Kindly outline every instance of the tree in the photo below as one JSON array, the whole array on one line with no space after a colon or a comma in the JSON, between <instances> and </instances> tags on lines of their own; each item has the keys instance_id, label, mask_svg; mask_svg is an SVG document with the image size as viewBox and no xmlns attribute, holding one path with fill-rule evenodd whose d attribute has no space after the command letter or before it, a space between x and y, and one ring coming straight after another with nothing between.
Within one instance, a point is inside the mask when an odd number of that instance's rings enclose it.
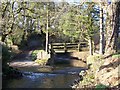
<instances>
[{"instance_id":1,"label":"tree","mask_svg":"<svg viewBox=\"0 0 120 90\"><path fill-rule=\"evenodd\" d=\"M48 52L48 48L49 40L49 33L50 25L52 20L49 19L53 17L54 16L52 16L55 9L55 5L54 2L47 2L46 5L46 15L47 13L46 20L46 52Z\"/></svg>"},{"instance_id":2,"label":"tree","mask_svg":"<svg viewBox=\"0 0 120 90\"><path fill-rule=\"evenodd\" d=\"M98 13L99 13L97 9L95 7L95 3L84 3L86 4L78 5L71 5L73 4L68 5L68 6L65 12L64 12L59 20L58 28L59 32L62 32L61 35L63 34L66 40L66 37L65 36L69 37L67 38L72 38L71 41L73 40L74 43L76 39L77 40L81 40L81 39L89 41L90 45L90 53L92 56L93 52L93 36L94 36L97 31L98 33L99 26L98 22L99 18Z\"/></svg>"},{"instance_id":3,"label":"tree","mask_svg":"<svg viewBox=\"0 0 120 90\"><path fill-rule=\"evenodd\" d=\"M1 8L1 13L2 23L1 27L2 35L2 40L0 41L5 42L6 38L7 37L13 41L13 44L17 44L18 45L22 43L19 42L23 41L22 44L23 44L24 41L28 39L26 38L31 34L35 32L36 32L41 34L41 30L45 31L43 30L45 29L41 26L44 25L45 27L44 21L43 23L44 19L43 17L45 14L44 7L44 3L40 2L39 3L33 2L21 2L13 1L15 2L10 1L8 2L2 2L1 5L2 5Z\"/></svg>"},{"instance_id":4,"label":"tree","mask_svg":"<svg viewBox=\"0 0 120 90\"><path fill-rule=\"evenodd\" d=\"M112 2L106 3L108 6L107 11L108 17L107 15L106 28L106 44L105 53L107 54L111 54L116 52L117 50L117 44L118 40L117 42L118 38L117 40L118 36L119 25L120 21L119 23L120 8L120 1L116 2Z\"/></svg>"},{"instance_id":5,"label":"tree","mask_svg":"<svg viewBox=\"0 0 120 90\"><path fill-rule=\"evenodd\" d=\"M103 22L103 9L101 1L100 3L100 49L99 53L102 54L104 53L104 42L105 38L104 40L104 35Z\"/></svg>"},{"instance_id":6,"label":"tree","mask_svg":"<svg viewBox=\"0 0 120 90\"><path fill-rule=\"evenodd\" d=\"M71 42L75 42L75 39L76 41L79 37L80 30L79 29L80 23L79 25L78 18L79 20L78 16L79 14L77 12L78 8L74 5L69 5L69 6L66 11L60 19L59 22L59 27L60 31L62 31L64 35L66 35L69 39L70 37Z\"/></svg>"},{"instance_id":7,"label":"tree","mask_svg":"<svg viewBox=\"0 0 120 90\"><path fill-rule=\"evenodd\" d=\"M46 32L46 52L48 52L48 48L49 38L49 30L48 32L49 26L49 5L51 4L47 3L47 19Z\"/></svg>"},{"instance_id":8,"label":"tree","mask_svg":"<svg viewBox=\"0 0 120 90\"><path fill-rule=\"evenodd\" d=\"M82 13L83 15L83 17L84 21L82 23L84 24L81 24L85 26L82 26L84 31L80 34L84 35L84 37L89 43L89 47L90 55L93 55L94 49L93 45L94 47L93 43L94 43L93 39L94 35L98 32L99 27L98 22L99 17L98 14L99 13L95 5L96 4L92 2L90 4L90 2L85 4L87 5L83 7L85 7Z\"/></svg>"},{"instance_id":9,"label":"tree","mask_svg":"<svg viewBox=\"0 0 120 90\"><path fill-rule=\"evenodd\" d=\"M14 16L15 16L13 11L14 3L14 1L12 4L9 2L5 3L0 4L2 5L2 10L1 8L2 12L1 10L2 15L1 13L2 23L1 27L2 31L2 37L1 41L4 42L7 36L12 33L12 30L14 26L14 22L15 18Z\"/></svg>"}]
</instances>

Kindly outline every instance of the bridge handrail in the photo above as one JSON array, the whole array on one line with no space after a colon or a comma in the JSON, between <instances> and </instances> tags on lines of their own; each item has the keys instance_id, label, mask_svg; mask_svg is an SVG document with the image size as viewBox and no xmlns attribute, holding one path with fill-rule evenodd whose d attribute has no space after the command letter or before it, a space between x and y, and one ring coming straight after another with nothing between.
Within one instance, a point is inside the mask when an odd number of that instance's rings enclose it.
<instances>
[{"instance_id":1,"label":"bridge handrail","mask_svg":"<svg viewBox=\"0 0 120 90\"><path fill-rule=\"evenodd\" d=\"M84 46L86 47L87 45L88 47L88 42L81 42L79 43L53 43L49 44L50 48L50 49L55 50L60 50L58 49L62 50L62 49L66 52L68 50L76 49L74 50L78 49L76 50L80 51L80 48ZM84 45L84 44L85 44L86 45Z\"/></svg>"}]
</instances>

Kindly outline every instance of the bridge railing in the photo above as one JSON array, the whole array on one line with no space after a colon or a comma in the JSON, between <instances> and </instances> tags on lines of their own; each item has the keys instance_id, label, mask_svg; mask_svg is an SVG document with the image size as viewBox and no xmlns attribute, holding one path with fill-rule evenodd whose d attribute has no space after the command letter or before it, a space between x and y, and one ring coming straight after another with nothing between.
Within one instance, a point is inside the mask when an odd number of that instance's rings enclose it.
<instances>
[{"instance_id":1,"label":"bridge railing","mask_svg":"<svg viewBox=\"0 0 120 90\"><path fill-rule=\"evenodd\" d=\"M78 43L53 43L49 44L49 49L56 52L56 51L60 52L61 51L67 52L68 51L76 50L81 51L79 50L83 47L87 47L88 45L88 43L86 42L82 42Z\"/></svg>"}]
</instances>

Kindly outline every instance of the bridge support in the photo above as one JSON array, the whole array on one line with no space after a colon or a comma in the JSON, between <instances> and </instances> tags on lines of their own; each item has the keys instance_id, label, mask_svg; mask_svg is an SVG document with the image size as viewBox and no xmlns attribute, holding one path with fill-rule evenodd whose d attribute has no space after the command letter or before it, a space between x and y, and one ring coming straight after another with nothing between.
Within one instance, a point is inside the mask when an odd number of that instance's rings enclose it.
<instances>
[{"instance_id":1,"label":"bridge support","mask_svg":"<svg viewBox=\"0 0 120 90\"><path fill-rule=\"evenodd\" d=\"M67 52L67 47L65 42L64 45L64 51Z\"/></svg>"},{"instance_id":2,"label":"bridge support","mask_svg":"<svg viewBox=\"0 0 120 90\"><path fill-rule=\"evenodd\" d=\"M50 58L51 62L50 60L50 65L52 65L53 67L54 63L55 51L54 51L52 43L50 45L49 43L49 48Z\"/></svg>"},{"instance_id":3,"label":"bridge support","mask_svg":"<svg viewBox=\"0 0 120 90\"><path fill-rule=\"evenodd\" d=\"M78 43L78 52L80 52L80 43Z\"/></svg>"}]
</instances>

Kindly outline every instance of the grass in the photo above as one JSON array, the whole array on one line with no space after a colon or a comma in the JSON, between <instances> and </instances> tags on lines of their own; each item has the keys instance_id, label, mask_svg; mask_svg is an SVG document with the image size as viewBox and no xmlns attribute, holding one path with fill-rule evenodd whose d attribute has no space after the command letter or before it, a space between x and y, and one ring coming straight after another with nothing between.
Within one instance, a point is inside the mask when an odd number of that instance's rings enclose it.
<instances>
[{"instance_id":1,"label":"grass","mask_svg":"<svg viewBox=\"0 0 120 90\"><path fill-rule=\"evenodd\" d=\"M47 61L49 60L47 59L41 59L43 60L38 59L36 60L35 61L35 62L43 66L46 65Z\"/></svg>"},{"instance_id":2,"label":"grass","mask_svg":"<svg viewBox=\"0 0 120 90\"><path fill-rule=\"evenodd\" d=\"M97 61L101 61L103 57L102 55L96 54L94 55L88 56L87 59L87 64L92 64Z\"/></svg>"}]
</instances>

